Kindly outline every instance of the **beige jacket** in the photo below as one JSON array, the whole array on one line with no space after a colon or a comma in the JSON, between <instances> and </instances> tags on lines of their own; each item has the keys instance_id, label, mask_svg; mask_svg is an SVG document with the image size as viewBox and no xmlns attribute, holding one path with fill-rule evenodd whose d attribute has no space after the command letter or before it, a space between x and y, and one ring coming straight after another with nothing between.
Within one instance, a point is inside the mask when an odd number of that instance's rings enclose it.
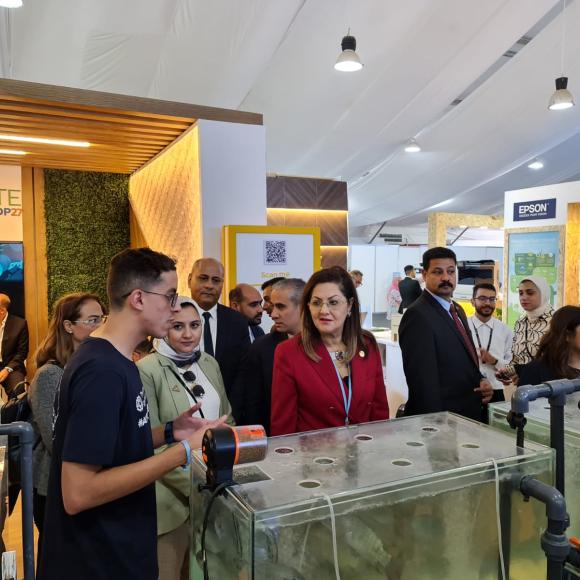
<instances>
[{"instance_id":1,"label":"beige jacket","mask_svg":"<svg viewBox=\"0 0 580 580\"><path fill-rule=\"evenodd\" d=\"M137 364L148 399L152 429L174 419L189 408L190 404L176 365L168 358L158 353L153 353L140 360ZM189 518L189 497L191 485L190 469L178 467L156 482L157 514L158 535L165 534L177 528ZM202 353L198 363L201 369L218 393L220 398L220 415L228 415L228 423L233 424L230 404L227 398L220 370L217 361L207 353ZM163 451L166 446L156 449L156 453Z\"/></svg>"}]
</instances>

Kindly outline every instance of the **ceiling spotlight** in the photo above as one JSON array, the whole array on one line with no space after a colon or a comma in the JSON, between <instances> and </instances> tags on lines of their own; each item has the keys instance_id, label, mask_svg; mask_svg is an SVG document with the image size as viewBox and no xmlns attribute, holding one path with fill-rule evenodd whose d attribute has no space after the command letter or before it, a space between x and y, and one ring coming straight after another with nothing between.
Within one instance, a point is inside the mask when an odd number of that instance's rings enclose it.
<instances>
[{"instance_id":1,"label":"ceiling spotlight","mask_svg":"<svg viewBox=\"0 0 580 580\"><path fill-rule=\"evenodd\" d=\"M21 156L26 155L26 152L21 150L5 149L0 149L0 155L17 155Z\"/></svg>"},{"instance_id":2,"label":"ceiling spotlight","mask_svg":"<svg viewBox=\"0 0 580 580\"><path fill-rule=\"evenodd\" d=\"M528 164L528 168L532 169L533 170L538 170L543 168L544 166L543 162L542 162L539 160L534 160L534 161Z\"/></svg>"},{"instance_id":3,"label":"ceiling spotlight","mask_svg":"<svg viewBox=\"0 0 580 580\"><path fill-rule=\"evenodd\" d=\"M415 139L410 139L405 146L404 151L410 153L416 153L421 151L421 147Z\"/></svg>"},{"instance_id":4,"label":"ceiling spotlight","mask_svg":"<svg viewBox=\"0 0 580 580\"><path fill-rule=\"evenodd\" d=\"M22 0L0 0L0 7L12 8L16 8L21 7L23 3Z\"/></svg>"},{"instance_id":5,"label":"ceiling spotlight","mask_svg":"<svg viewBox=\"0 0 580 580\"><path fill-rule=\"evenodd\" d=\"M335 69L342 72L351 72L361 70L363 66L356 52L356 41L355 37L350 35L350 28L346 36L343 37L341 44L342 51L337 60L334 66Z\"/></svg>"},{"instance_id":6,"label":"ceiling spotlight","mask_svg":"<svg viewBox=\"0 0 580 580\"><path fill-rule=\"evenodd\" d=\"M555 79L556 89L550 99L548 107L551 110L562 110L570 108L574 106L574 99L572 93L567 88L568 78L563 76Z\"/></svg>"}]
</instances>

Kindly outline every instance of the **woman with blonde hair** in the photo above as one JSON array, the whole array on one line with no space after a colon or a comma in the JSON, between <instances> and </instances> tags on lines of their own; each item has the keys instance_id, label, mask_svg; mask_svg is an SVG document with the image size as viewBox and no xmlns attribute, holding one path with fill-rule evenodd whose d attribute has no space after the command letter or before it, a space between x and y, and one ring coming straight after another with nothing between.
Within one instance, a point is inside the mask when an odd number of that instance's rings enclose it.
<instances>
[{"instance_id":1,"label":"woman with blonde hair","mask_svg":"<svg viewBox=\"0 0 580 580\"><path fill-rule=\"evenodd\" d=\"M101 325L105 318L105 306L97 295L88 293L76 293L63 296L55 303L47 334L37 351L35 357L37 369L29 388L29 399L32 412L31 422L38 442L33 450L34 502L34 520L39 532L38 553L42 545L44 512L52 450L52 430L54 399L66 365L82 341Z\"/></svg>"}]
</instances>

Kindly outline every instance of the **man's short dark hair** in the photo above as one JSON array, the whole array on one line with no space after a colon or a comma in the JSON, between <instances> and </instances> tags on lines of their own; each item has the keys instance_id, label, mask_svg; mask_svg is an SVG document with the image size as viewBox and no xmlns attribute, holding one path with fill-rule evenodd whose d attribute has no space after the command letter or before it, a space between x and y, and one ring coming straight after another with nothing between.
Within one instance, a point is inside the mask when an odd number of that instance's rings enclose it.
<instances>
[{"instance_id":1,"label":"man's short dark hair","mask_svg":"<svg viewBox=\"0 0 580 580\"><path fill-rule=\"evenodd\" d=\"M486 282L487 283L479 283L473 286L473 298L475 298L479 289L483 289L493 291L494 293L498 293L494 285Z\"/></svg>"},{"instance_id":2,"label":"man's short dark hair","mask_svg":"<svg viewBox=\"0 0 580 580\"><path fill-rule=\"evenodd\" d=\"M422 265L425 271L429 269L429 265L431 260L440 259L451 259L457 264L456 254L450 249L445 247L433 247L424 252L422 259Z\"/></svg>"},{"instance_id":3,"label":"man's short dark hair","mask_svg":"<svg viewBox=\"0 0 580 580\"><path fill-rule=\"evenodd\" d=\"M133 352L136 352L145 355L150 354L153 350L153 343L151 339L147 338L139 343L133 350Z\"/></svg>"},{"instance_id":4,"label":"man's short dark hair","mask_svg":"<svg viewBox=\"0 0 580 580\"><path fill-rule=\"evenodd\" d=\"M289 290L289 294L288 296L290 300L295 306L299 306L301 302L303 292L306 284L304 280L296 278L285 278L280 280L274 285L273 289Z\"/></svg>"},{"instance_id":5,"label":"man's short dark hair","mask_svg":"<svg viewBox=\"0 0 580 580\"><path fill-rule=\"evenodd\" d=\"M267 288L280 281L286 279L283 277L273 277L275 278L271 278L263 283L261 286L262 291L263 291Z\"/></svg>"},{"instance_id":6,"label":"man's short dark hair","mask_svg":"<svg viewBox=\"0 0 580 580\"><path fill-rule=\"evenodd\" d=\"M363 273L359 270L358 269L354 269L349 272L351 276L364 277Z\"/></svg>"},{"instance_id":7,"label":"man's short dark hair","mask_svg":"<svg viewBox=\"0 0 580 580\"><path fill-rule=\"evenodd\" d=\"M234 302L240 305L243 300L243 293L241 287L238 285L229 291L229 299L230 305L233 301Z\"/></svg>"},{"instance_id":8,"label":"man's short dark hair","mask_svg":"<svg viewBox=\"0 0 580 580\"><path fill-rule=\"evenodd\" d=\"M406 265L404 268L405 275L413 271L414 270L414 266L410 265Z\"/></svg>"},{"instance_id":9,"label":"man's short dark hair","mask_svg":"<svg viewBox=\"0 0 580 580\"><path fill-rule=\"evenodd\" d=\"M119 309L123 307L126 298L135 288L149 289L161 279L162 273L176 271L176 262L168 256L145 247L144 248L128 249L117 254L112 258L107 277L107 293L111 309Z\"/></svg>"}]
</instances>

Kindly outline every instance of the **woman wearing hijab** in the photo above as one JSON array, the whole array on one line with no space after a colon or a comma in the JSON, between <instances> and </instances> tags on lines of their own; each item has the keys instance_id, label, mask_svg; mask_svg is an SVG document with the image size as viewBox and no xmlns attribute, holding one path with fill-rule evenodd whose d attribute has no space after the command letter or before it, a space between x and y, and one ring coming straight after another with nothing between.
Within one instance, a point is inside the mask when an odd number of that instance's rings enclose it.
<instances>
[{"instance_id":1,"label":"woman wearing hijab","mask_svg":"<svg viewBox=\"0 0 580 580\"><path fill-rule=\"evenodd\" d=\"M519 301L525 313L516 321L514 328L514 336L512 350L512 365L514 374L519 374L519 369L533 360L537 353L542 338L548 330L554 311L550 303L550 287L544 278L536 276L530 276L519 283Z\"/></svg>"},{"instance_id":2,"label":"woman wearing hijab","mask_svg":"<svg viewBox=\"0 0 580 580\"><path fill-rule=\"evenodd\" d=\"M207 419L216 419L224 415L228 416L227 423L233 424L230 405L225 392L223 381L217 361L211 356L199 350L202 328L199 314L191 298L179 297L181 310L175 314L167 338L154 340L155 352L141 359L137 364L148 399L152 428L166 424L198 402L202 403L200 414ZM189 579L190 524L189 519L189 497L191 484L189 467L185 468L179 467L156 482L158 537L159 580ZM163 446L155 452L163 451Z\"/></svg>"}]
</instances>

